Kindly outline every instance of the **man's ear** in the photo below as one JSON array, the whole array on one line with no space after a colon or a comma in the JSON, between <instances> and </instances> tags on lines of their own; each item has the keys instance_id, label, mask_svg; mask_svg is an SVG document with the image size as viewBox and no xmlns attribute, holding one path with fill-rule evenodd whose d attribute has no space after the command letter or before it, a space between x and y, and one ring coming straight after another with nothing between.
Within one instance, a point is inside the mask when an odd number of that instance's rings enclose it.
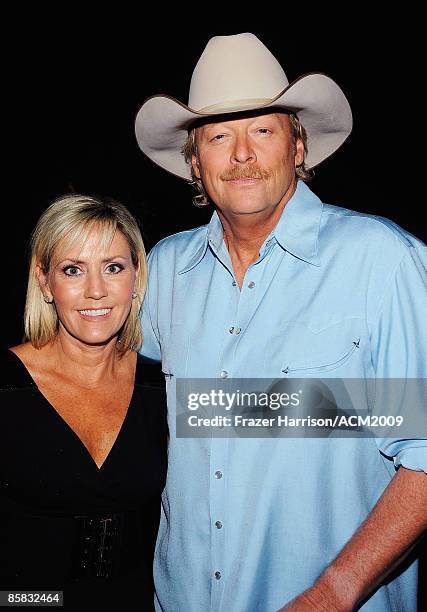
<instances>
[{"instance_id":1,"label":"man's ear","mask_svg":"<svg viewBox=\"0 0 427 612\"><path fill-rule=\"evenodd\" d=\"M46 301L53 302L53 297L49 285L47 276L44 272L39 262L36 266L35 271L39 286L45 300Z\"/></svg>"},{"instance_id":2,"label":"man's ear","mask_svg":"<svg viewBox=\"0 0 427 612\"><path fill-rule=\"evenodd\" d=\"M198 155L193 154L191 159L191 163L194 175L199 179L201 178L199 166L199 162L197 156Z\"/></svg>"},{"instance_id":3,"label":"man's ear","mask_svg":"<svg viewBox=\"0 0 427 612\"><path fill-rule=\"evenodd\" d=\"M295 148L295 167L297 167L301 165L304 161L304 145L302 139L298 138L296 139Z\"/></svg>"}]
</instances>

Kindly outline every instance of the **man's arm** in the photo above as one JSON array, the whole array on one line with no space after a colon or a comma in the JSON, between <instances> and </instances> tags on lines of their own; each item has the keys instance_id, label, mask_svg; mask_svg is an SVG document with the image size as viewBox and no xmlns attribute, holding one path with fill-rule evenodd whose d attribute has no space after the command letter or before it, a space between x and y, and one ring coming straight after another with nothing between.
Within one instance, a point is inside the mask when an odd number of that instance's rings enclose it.
<instances>
[{"instance_id":1,"label":"man's arm","mask_svg":"<svg viewBox=\"0 0 427 612\"><path fill-rule=\"evenodd\" d=\"M380 451L394 462L399 469L366 519L335 559L319 578L312 587L281 609L297 612L312 611L351 611L375 590L378 585L399 565L416 541L427 528L427 441L422 439L425 435L425 405L421 400L416 412L414 405L407 401L398 406L399 414L404 414L406 422L411 424L421 437L416 439L374 438ZM381 297L380 306L372 316L371 327L372 358L377 379L402 378L424 379L426 375L425 339L427 335L425 312L427 305L427 249L423 246L409 249L390 275L385 289L379 293ZM389 391L396 388L391 385L381 387ZM384 411L391 409L387 402Z\"/></svg>"},{"instance_id":2,"label":"man's arm","mask_svg":"<svg viewBox=\"0 0 427 612\"><path fill-rule=\"evenodd\" d=\"M336 558L311 588L284 606L281 610L291 610L295 612L312 611L353 611L358 603L367 597L396 567L415 542L427 528L427 478L426 473L400 468L367 518Z\"/></svg>"}]
</instances>

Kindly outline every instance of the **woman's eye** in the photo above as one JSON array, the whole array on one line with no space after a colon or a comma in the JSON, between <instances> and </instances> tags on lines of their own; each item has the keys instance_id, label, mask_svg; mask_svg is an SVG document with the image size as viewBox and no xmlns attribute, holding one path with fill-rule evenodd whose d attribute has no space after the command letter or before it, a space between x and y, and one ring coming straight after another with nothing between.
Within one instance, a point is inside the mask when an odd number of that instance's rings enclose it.
<instances>
[{"instance_id":1,"label":"woman's eye","mask_svg":"<svg viewBox=\"0 0 427 612\"><path fill-rule=\"evenodd\" d=\"M106 269L107 272L112 274L116 274L122 271L123 270L123 266L122 265L113 263L115 264L110 264Z\"/></svg>"},{"instance_id":2,"label":"woman's eye","mask_svg":"<svg viewBox=\"0 0 427 612\"><path fill-rule=\"evenodd\" d=\"M64 273L69 276L77 276L81 274L81 270L76 266L66 266L63 270Z\"/></svg>"}]
</instances>

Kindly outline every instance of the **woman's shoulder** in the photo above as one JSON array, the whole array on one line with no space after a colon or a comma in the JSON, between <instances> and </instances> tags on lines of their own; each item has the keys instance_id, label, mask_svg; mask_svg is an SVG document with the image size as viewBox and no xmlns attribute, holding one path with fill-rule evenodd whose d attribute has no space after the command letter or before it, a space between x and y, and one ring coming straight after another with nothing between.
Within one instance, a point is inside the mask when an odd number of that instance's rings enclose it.
<instances>
[{"instance_id":1,"label":"woman's shoulder","mask_svg":"<svg viewBox=\"0 0 427 612\"><path fill-rule=\"evenodd\" d=\"M24 344L12 347L10 349L4 348L0 350L0 391L9 391L34 387L35 383L25 365L23 359L30 349L27 345Z\"/></svg>"},{"instance_id":2,"label":"woman's shoulder","mask_svg":"<svg viewBox=\"0 0 427 612\"><path fill-rule=\"evenodd\" d=\"M165 389L165 379L161 368L161 364L147 359L138 354L137 357L135 380L135 385L146 387L152 387L161 389Z\"/></svg>"}]
</instances>

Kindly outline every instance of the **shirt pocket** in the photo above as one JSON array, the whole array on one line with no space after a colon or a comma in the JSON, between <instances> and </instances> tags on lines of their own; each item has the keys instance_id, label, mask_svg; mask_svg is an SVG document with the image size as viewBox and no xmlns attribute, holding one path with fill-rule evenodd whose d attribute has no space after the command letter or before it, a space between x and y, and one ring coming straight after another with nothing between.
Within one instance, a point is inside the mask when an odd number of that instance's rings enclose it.
<instances>
[{"instance_id":1,"label":"shirt pocket","mask_svg":"<svg viewBox=\"0 0 427 612\"><path fill-rule=\"evenodd\" d=\"M347 320L319 329L304 322L290 322L286 324L283 335L274 339L270 347L274 353L271 357L274 369L274 375L284 377L295 377L322 376L328 372L327 376L340 377L357 377L363 375L364 331L361 322L357 320Z\"/></svg>"}]
</instances>

